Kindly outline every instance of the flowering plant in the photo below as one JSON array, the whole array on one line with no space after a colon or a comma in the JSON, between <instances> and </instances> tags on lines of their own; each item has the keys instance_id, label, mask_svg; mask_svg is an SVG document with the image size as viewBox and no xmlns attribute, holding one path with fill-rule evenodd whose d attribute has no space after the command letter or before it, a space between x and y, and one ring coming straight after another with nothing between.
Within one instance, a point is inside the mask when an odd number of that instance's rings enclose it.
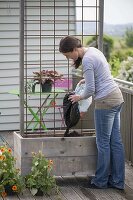
<instances>
[{"instance_id":1,"label":"flowering plant","mask_svg":"<svg viewBox=\"0 0 133 200\"><path fill-rule=\"evenodd\" d=\"M35 74L34 79L35 83L42 84L44 84L46 82L52 82L52 83L56 81L57 80L62 80L63 75L60 73L54 70L43 70L39 72L33 72L34 76Z\"/></svg>"},{"instance_id":2,"label":"flowering plant","mask_svg":"<svg viewBox=\"0 0 133 200\"><path fill-rule=\"evenodd\" d=\"M133 57L128 57L127 60L122 61L120 65L120 69L118 77L119 78L126 81L133 82Z\"/></svg>"},{"instance_id":3,"label":"flowering plant","mask_svg":"<svg viewBox=\"0 0 133 200\"><path fill-rule=\"evenodd\" d=\"M6 197L4 196L8 195L8 191L10 193L17 193L22 192L22 191L24 188L24 182L22 177L21 177L19 173L19 169L17 169L15 168L15 164L16 160L12 154L12 150L5 145L1 146L0 147L0 194L2 197Z\"/></svg>"},{"instance_id":4,"label":"flowering plant","mask_svg":"<svg viewBox=\"0 0 133 200\"><path fill-rule=\"evenodd\" d=\"M51 174L53 167L53 161L45 158L41 151L37 152L39 153L31 153L33 154L33 158L32 163L31 173L26 176L26 184L27 188L29 188L32 194L33 195L37 195L38 192L43 192L41 193L49 194L51 191L52 190L53 192L53 188L57 193L58 189L56 184L55 177Z\"/></svg>"}]
</instances>

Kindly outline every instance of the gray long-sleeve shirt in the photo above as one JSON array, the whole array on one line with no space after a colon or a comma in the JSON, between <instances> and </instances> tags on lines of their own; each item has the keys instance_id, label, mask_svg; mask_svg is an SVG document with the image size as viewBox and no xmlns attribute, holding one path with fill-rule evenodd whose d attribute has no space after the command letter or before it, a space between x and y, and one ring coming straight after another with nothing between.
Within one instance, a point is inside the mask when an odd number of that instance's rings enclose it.
<instances>
[{"instance_id":1,"label":"gray long-sleeve shirt","mask_svg":"<svg viewBox=\"0 0 133 200\"><path fill-rule=\"evenodd\" d=\"M107 61L103 53L97 49L93 47L89 47L87 51L84 55L82 61L83 71L83 75L85 79L85 89L81 96L83 99L87 98L93 95L95 100L105 97L114 90L118 87L113 78L110 71L108 62Z\"/></svg>"}]
</instances>

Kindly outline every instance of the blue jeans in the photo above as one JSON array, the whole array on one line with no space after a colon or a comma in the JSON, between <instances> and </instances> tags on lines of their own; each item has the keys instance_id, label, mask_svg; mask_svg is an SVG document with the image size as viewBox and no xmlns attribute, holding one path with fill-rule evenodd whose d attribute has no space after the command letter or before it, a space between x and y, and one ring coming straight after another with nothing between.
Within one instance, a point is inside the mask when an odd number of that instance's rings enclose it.
<instances>
[{"instance_id":1,"label":"blue jeans","mask_svg":"<svg viewBox=\"0 0 133 200\"><path fill-rule=\"evenodd\" d=\"M96 137L96 141L98 153L97 163L97 167L95 175L91 182L98 186L102 188L107 188L108 184L121 189L124 189L125 169L124 150L121 137L120 130L120 113L122 105L120 105L114 107L110 109L95 109L95 121Z\"/></svg>"}]
</instances>

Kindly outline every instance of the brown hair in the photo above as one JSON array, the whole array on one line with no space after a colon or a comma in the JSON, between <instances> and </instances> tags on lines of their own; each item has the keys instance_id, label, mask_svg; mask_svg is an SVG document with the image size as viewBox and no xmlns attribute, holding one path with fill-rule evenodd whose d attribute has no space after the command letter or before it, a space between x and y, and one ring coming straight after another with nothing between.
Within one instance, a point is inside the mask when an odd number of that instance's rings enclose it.
<instances>
[{"instance_id":1,"label":"brown hair","mask_svg":"<svg viewBox=\"0 0 133 200\"><path fill-rule=\"evenodd\" d=\"M82 47L81 41L77 38L72 36L67 36L65 37L60 40L59 47L59 51L62 53L72 52L75 48L79 48ZM82 61L82 58L79 57L74 63L74 67L77 68L81 65Z\"/></svg>"}]
</instances>

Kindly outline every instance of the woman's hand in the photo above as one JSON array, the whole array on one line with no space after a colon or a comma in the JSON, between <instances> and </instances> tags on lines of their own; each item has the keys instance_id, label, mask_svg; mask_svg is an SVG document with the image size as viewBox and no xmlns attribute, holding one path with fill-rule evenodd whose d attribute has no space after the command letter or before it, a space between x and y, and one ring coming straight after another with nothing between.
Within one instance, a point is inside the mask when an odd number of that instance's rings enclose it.
<instances>
[{"instance_id":1,"label":"woman's hand","mask_svg":"<svg viewBox=\"0 0 133 200\"><path fill-rule=\"evenodd\" d=\"M81 96L79 95L69 95L71 96L67 99L71 100L72 104L81 100Z\"/></svg>"},{"instance_id":2,"label":"woman's hand","mask_svg":"<svg viewBox=\"0 0 133 200\"><path fill-rule=\"evenodd\" d=\"M80 86L80 85L85 83L85 79L83 79L79 81L78 85Z\"/></svg>"}]
</instances>

